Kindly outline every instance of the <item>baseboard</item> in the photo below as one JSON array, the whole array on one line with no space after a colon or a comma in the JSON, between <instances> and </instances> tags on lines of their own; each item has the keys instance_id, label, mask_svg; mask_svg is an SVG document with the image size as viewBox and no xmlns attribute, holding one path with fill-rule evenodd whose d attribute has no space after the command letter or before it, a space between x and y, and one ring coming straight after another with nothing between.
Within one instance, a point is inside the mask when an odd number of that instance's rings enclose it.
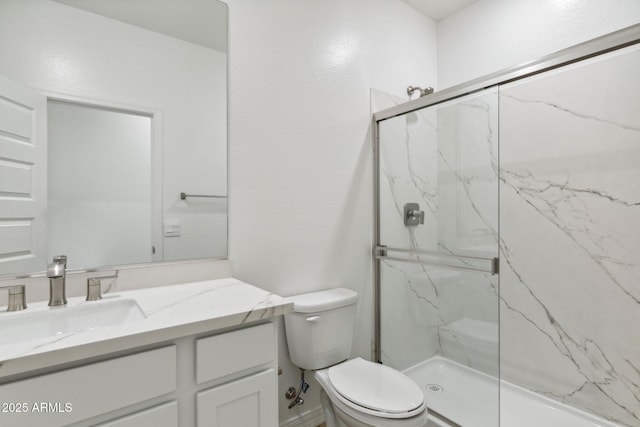
<instances>
[{"instance_id":1,"label":"baseboard","mask_svg":"<svg viewBox=\"0 0 640 427\"><path fill-rule=\"evenodd\" d=\"M280 422L280 427L316 427L325 422L325 417L324 412L321 406L317 408L303 413L293 415L290 419L282 422Z\"/></svg>"}]
</instances>

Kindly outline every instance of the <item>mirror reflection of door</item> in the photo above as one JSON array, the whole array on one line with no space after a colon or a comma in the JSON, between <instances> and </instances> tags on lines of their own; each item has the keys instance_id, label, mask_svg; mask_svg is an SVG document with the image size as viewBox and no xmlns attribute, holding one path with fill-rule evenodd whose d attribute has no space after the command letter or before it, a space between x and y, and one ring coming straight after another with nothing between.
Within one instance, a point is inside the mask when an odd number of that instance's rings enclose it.
<instances>
[{"instance_id":1,"label":"mirror reflection of door","mask_svg":"<svg viewBox=\"0 0 640 427\"><path fill-rule=\"evenodd\" d=\"M152 118L148 115L63 101L48 100L48 208L48 254L64 253L78 265L89 267L95 266L150 262L155 259L154 237L150 226L153 213L152 183Z\"/></svg>"},{"instance_id":2,"label":"mirror reflection of door","mask_svg":"<svg viewBox=\"0 0 640 427\"><path fill-rule=\"evenodd\" d=\"M46 160L47 146L46 123L46 97L0 75L0 263L0 275L7 274L17 271L36 271L45 263L46 253L46 227L45 214L47 205L46 182L47 167Z\"/></svg>"}]
</instances>

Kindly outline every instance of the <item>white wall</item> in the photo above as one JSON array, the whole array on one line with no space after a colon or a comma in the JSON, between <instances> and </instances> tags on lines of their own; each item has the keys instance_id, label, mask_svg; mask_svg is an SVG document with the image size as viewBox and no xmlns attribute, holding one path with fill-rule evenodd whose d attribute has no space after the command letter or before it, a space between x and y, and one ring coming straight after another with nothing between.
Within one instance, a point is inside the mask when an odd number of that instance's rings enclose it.
<instances>
[{"instance_id":1,"label":"white wall","mask_svg":"<svg viewBox=\"0 0 640 427\"><path fill-rule=\"evenodd\" d=\"M285 296L338 286L350 287L361 296L354 354L370 358L373 324L372 297L373 285L371 256L373 193L372 155L369 137L370 113L370 87L406 97L407 85L433 85L436 78L435 24L398 0L330 0L319 2L301 2L293 0L230 0L230 255L234 263L236 277ZM319 407L318 387L314 382L303 407L288 411L283 395L287 386L298 386L298 369L290 364L282 336L280 359L285 374L280 378L280 417L283 422L295 417L298 409L303 412Z\"/></svg>"},{"instance_id":2,"label":"white wall","mask_svg":"<svg viewBox=\"0 0 640 427\"><path fill-rule=\"evenodd\" d=\"M438 91L485 75L526 62L574 45L638 23L640 22L640 2L636 0L479 0L468 7L438 22Z\"/></svg>"}]
</instances>

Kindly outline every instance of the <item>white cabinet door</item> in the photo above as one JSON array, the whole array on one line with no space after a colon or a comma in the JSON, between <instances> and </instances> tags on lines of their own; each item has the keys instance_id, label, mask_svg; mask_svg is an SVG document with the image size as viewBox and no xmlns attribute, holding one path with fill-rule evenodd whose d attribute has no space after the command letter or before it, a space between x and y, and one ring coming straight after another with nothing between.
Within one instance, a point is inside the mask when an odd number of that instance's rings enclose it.
<instances>
[{"instance_id":1,"label":"white cabinet door","mask_svg":"<svg viewBox=\"0 0 640 427\"><path fill-rule=\"evenodd\" d=\"M0 274L38 271L46 268L46 219L47 193L46 178L47 140L46 97L26 88L0 75Z\"/></svg>"},{"instance_id":2,"label":"white cabinet door","mask_svg":"<svg viewBox=\"0 0 640 427\"><path fill-rule=\"evenodd\" d=\"M274 427L278 426L276 392L277 394L276 375L274 369L269 369L259 373L198 393L196 398L197 406L197 427Z\"/></svg>"}]
</instances>

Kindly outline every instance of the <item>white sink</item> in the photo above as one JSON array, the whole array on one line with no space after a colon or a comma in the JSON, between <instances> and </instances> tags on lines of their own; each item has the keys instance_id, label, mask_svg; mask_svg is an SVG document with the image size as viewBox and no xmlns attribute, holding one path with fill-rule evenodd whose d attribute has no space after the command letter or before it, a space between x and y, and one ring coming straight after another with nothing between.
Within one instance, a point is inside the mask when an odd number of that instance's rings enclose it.
<instances>
[{"instance_id":1,"label":"white sink","mask_svg":"<svg viewBox=\"0 0 640 427\"><path fill-rule=\"evenodd\" d=\"M134 299L105 299L100 301L84 302L80 304L56 307L50 307L37 311L30 312L30 307L25 311L13 313L1 313L0 318L0 346L28 340L39 339L49 337L64 336L68 334L82 332L101 327L138 321L146 318L142 310Z\"/></svg>"}]
</instances>

